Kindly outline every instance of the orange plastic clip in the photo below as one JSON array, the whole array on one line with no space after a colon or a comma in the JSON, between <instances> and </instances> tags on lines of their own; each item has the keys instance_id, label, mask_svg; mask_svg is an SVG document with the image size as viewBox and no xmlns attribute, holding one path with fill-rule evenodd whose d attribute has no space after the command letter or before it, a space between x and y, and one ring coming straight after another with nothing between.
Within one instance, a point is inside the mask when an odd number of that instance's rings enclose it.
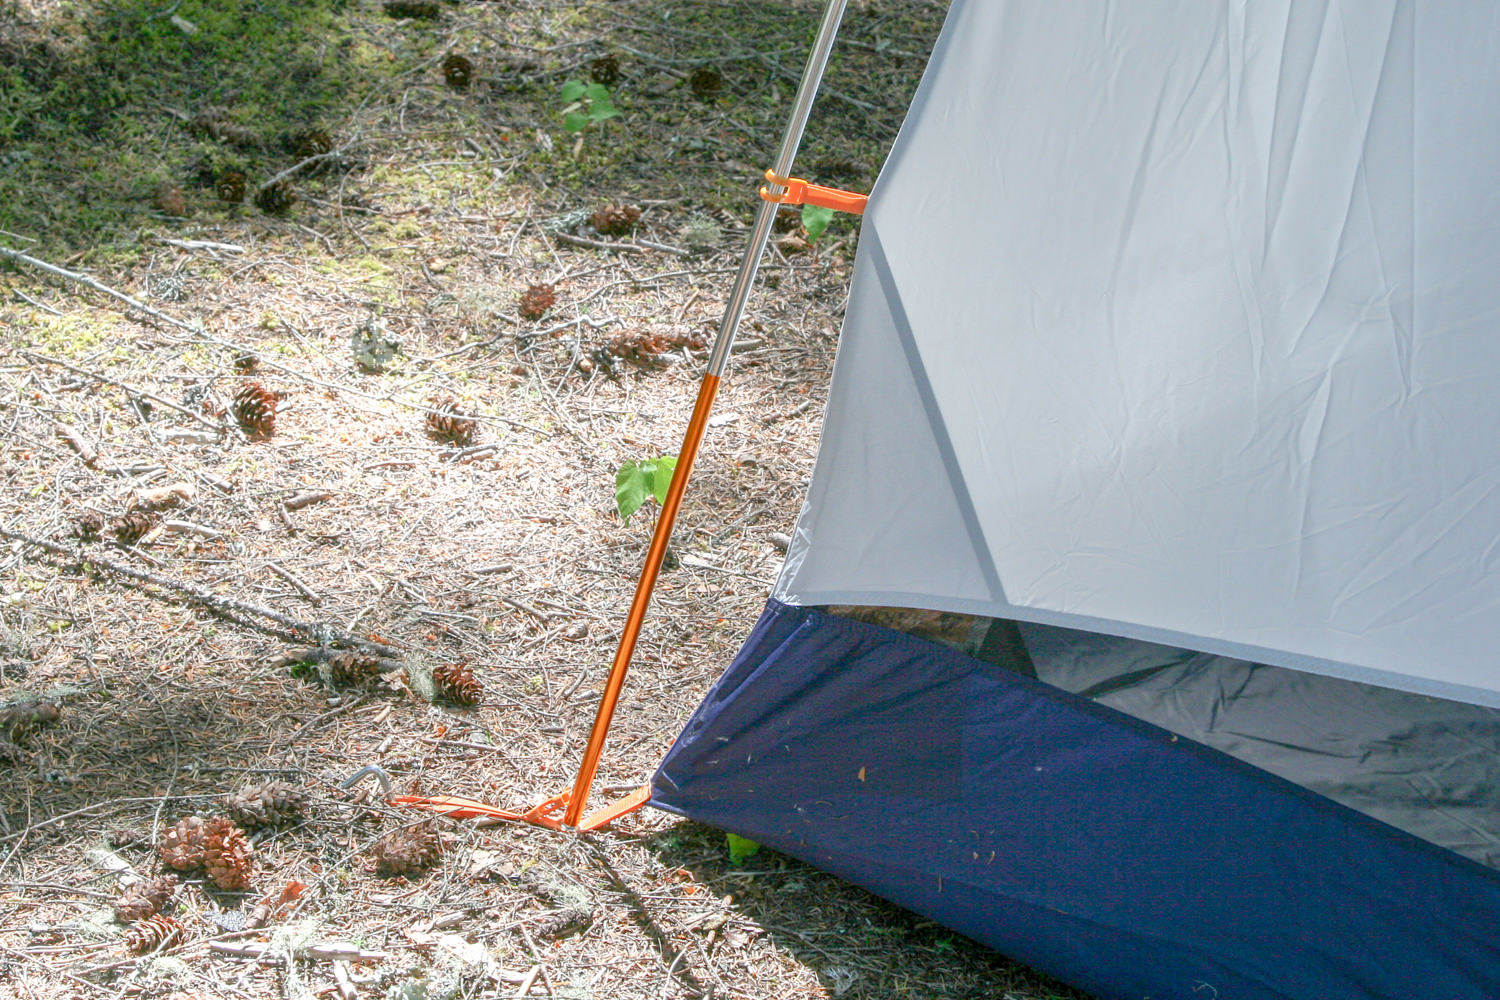
<instances>
[{"instance_id":1,"label":"orange plastic clip","mask_svg":"<svg viewBox=\"0 0 1500 1000\"><path fill-rule=\"evenodd\" d=\"M762 199L779 204L810 204L852 214L863 214L869 196L814 184L800 178L781 178L768 168L764 175L769 184L760 188L759 193ZM772 185L781 187L785 190L779 194L773 194L770 189Z\"/></svg>"}]
</instances>

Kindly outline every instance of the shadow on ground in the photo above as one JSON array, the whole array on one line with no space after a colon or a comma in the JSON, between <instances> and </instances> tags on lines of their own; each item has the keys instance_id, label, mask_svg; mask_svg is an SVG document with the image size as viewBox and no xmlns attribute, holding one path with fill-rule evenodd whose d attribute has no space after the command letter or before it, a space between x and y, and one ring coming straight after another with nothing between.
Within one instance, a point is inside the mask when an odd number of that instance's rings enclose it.
<instances>
[{"instance_id":1,"label":"shadow on ground","mask_svg":"<svg viewBox=\"0 0 1500 1000\"><path fill-rule=\"evenodd\" d=\"M442 189L517 183L548 200L669 200L749 216L749 193L774 153L822 4L762 0L535 4L353 3L348 0L123 0L62 6L52 0L0 0L0 229L62 259L135 242L141 231L281 214L315 224L316 203L365 207L340 180L342 173L384 161L400 172L413 140L437 140L448 155L432 158L430 141L419 158L428 160L429 203L460 193ZM943 16L944 2L851 4L803 149L802 171L825 183L867 191L893 139ZM574 80L607 80L621 115L572 135L563 126L562 86ZM256 200L261 185L331 144L349 155L289 177L287 193L302 205ZM451 53L471 61L472 79L457 87L446 80L442 60ZM411 10L436 17L390 17Z\"/></svg>"},{"instance_id":2,"label":"shadow on ground","mask_svg":"<svg viewBox=\"0 0 1500 1000\"><path fill-rule=\"evenodd\" d=\"M343 118L375 79L389 74L387 53L351 27L345 0L230 0L224 3L135 0L61 7L38 0L0 2L0 227L52 249L73 253L129 237L136 229L186 215L186 194L240 177L252 201L256 186L326 142L327 123Z\"/></svg>"},{"instance_id":3,"label":"shadow on ground","mask_svg":"<svg viewBox=\"0 0 1500 1000\"><path fill-rule=\"evenodd\" d=\"M785 856L763 849L736 865L731 862L724 833L689 820L647 838L645 846L663 866L685 870L698 883L708 887L746 922L738 928L733 917L724 925L724 934L766 932L778 946L815 971L832 996L855 1000L930 1000L1021 995L1038 1000L1088 1000L1088 996L1015 963L988 948L913 913L870 896L861 889ZM894 964L883 959L896 950L903 960Z\"/></svg>"}]
</instances>

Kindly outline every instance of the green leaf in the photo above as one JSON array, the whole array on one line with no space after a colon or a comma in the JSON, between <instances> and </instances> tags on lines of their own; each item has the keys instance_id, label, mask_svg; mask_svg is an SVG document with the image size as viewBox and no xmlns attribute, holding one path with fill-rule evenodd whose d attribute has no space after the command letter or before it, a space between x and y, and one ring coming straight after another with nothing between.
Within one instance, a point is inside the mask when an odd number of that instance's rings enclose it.
<instances>
[{"instance_id":1,"label":"green leaf","mask_svg":"<svg viewBox=\"0 0 1500 1000\"><path fill-rule=\"evenodd\" d=\"M564 84L560 93L561 100L565 103L571 103L585 96L589 88L579 80L570 80Z\"/></svg>"},{"instance_id":2,"label":"green leaf","mask_svg":"<svg viewBox=\"0 0 1500 1000\"><path fill-rule=\"evenodd\" d=\"M564 126L567 131L572 132L581 132L587 125L590 119L588 115L581 112L572 112L564 115Z\"/></svg>"},{"instance_id":3,"label":"green leaf","mask_svg":"<svg viewBox=\"0 0 1500 1000\"><path fill-rule=\"evenodd\" d=\"M594 83L585 87L581 93L592 102L610 104L611 102L611 96L608 89L604 84Z\"/></svg>"},{"instance_id":4,"label":"green leaf","mask_svg":"<svg viewBox=\"0 0 1500 1000\"><path fill-rule=\"evenodd\" d=\"M647 463L631 461L624 464L619 468L616 478L616 496L617 508L624 523L628 525L630 518L640 507L651 492L651 476L645 467Z\"/></svg>"},{"instance_id":5,"label":"green leaf","mask_svg":"<svg viewBox=\"0 0 1500 1000\"><path fill-rule=\"evenodd\" d=\"M588 116L590 121L596 122L606 120L620 115L620 111L611 104L596 102L590 105Z\"/></svg>"},{"instance_id":6,"label":"green leaf","mask_svg":"<svg viewBox=\"0 0 1500 1000\"><path fill-rule=\"evenodd\" d=\"M674 456L663 456L656 459L626 462L618 469L616 477L616 496L617 508L624 522L628 525L630 517L638 510L648 497L654 497L659 505L664 502L677 461Z\"/></svg>"},{"instance_id":7,"label":"green leaf","mask_svg":"<svg viewBox=\"0 0 1500 1000\"><path fill-rule=\"evenodd\" d=\"M802 206L801 217L802 225L808 236L809 242L815 243L827 228L834 215L834 211L829 208L808 204Z\"/></svg>"},{"instance_id":8,"label":"green leaf","mask_svg":"<svg viewBox=\"0 0 1500 1000\"><path fill-rule=\"evenodd\" d=\"M761 845L755 842L732 833L726 833L731 864L737 866L742 864L761 849Z\"/></svg>"},{"instance_id":9,"label":"green leaf","mask_svg":"<svg viewBox=\"0 0 1500 1000\"><path fill-rule=\"evenodd\" d=\"M652 492L658 504L663 504L672 480L677 462L676 456L662 456L653 463L649 463L652 467Z\"/></svg>"}]
</instances>

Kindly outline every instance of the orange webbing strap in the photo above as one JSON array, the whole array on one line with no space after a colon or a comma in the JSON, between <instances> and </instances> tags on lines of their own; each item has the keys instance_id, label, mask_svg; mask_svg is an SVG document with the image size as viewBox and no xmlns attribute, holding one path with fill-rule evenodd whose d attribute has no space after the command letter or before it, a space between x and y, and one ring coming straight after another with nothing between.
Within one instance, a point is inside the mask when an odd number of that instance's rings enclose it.
<instances>
[{"instance_id":1,"label":"orange webbing strap","mask_svg":"<svg viewBox=\"0 0 1500 1000\"><path fill-rule=\"evenodd\" d=\"M783 178L776 175L773 170L767 170L764 175L769 184L760 188L759 193L762 199L779 204L809 204L852 214L863 214L869 196L813 184L802 178ZM784 189L780 194L772 193L771 186L778 186Z\"/></svg>"},{"instance_id":2,"label":"orange webbing strap","mask_svg":"<svg viewBox=\"0 0 1500 1000\"><path fill-rule=\"evenodd\" d=\"M578 830L594 830L602 827L621 817L639 809L648 803L651 797L651 786L647 784L624 796L620 799L589 814L578 823Z\"/></svg>"}]
</instances>

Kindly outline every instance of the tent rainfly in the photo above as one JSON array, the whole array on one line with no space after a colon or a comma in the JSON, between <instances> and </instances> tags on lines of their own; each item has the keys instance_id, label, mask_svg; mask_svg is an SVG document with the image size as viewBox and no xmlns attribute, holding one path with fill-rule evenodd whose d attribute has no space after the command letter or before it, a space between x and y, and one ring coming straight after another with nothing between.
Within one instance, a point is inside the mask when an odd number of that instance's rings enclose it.
<instances>
[{"instance_id":1,"label":"tent rainfly","mask_svg":"<svg viewBox=\"0 0 1500 1000\"><path fill-rule=\"evenodd\" d=\"M1261 3L955 0L905 124L868 204L816 469L781 579L750 639L685 728L652 781L651 802L802 858L1104 998L1167 1000L1493 1000L1500 995L1500 118L1500 18L1492 5L1449 0L1271 0ZM960 649L826 611L829 605L893 606L976 616Z\"/></svg>"},{"instance_id":2,"label":"tent rainfly","mask_svg":"<svg viewBox=\"0 0 1500 1000\"><path fill-rule=\"evenodd\" d=\"M1452 0L1140 0L954 0L905 124L869 201L791 179L791 166L846 0L829 0L734 287L574 787L521 815L457 797L396 796L396 804L592 829L648 801L799 857L1108 1000L1494 1000L1500 996L1500 221L1500 20L1492 5ZM589 787L778 201L867 209L817 462L786 564L761 620L642 791L585 816ZM935 627L935 640L888 626L903 618Z\"/></svg>"}]
</instances>

